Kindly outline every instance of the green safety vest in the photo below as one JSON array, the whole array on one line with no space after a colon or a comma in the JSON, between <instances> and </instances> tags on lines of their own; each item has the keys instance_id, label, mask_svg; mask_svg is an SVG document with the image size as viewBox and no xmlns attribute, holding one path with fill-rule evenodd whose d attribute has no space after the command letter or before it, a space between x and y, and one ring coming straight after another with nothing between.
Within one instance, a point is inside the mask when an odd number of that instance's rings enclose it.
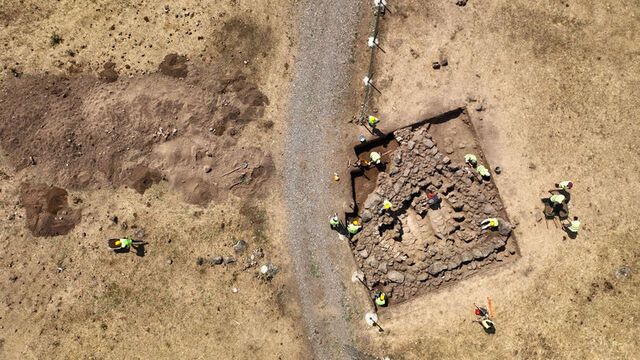
<instances>
[{"instance_id":1,"label":"green safety vest","mask_svg":"<svg viewBox=\"0 0 640 360\"><path fill-rule=\"evenodd\" d=\"M374 116L369 116L368 121L371 126L373 126L380 121Z\"/></svg>"},{"instance_id":2,"label":"green safety vest","mask_svg":"<svg viewBox=\"0 0 640 360\"><path fill-rule=\"evenodd\" d=\"M482 176L485 177L490 176L490 174L487 168L482 165L478 165L477 168L478 173Z\"/></svg>"},{"instance_id":3,"label":"green safety vest","mask_svg":"<svg viewBox=\"0 0 640 360\"><path fill-rule=\"evenodd\" d=\"M577 233L579 229L580 225L580 221L574 220L575 221L571 221L570 225L567 228L571 231L575 233Z\"/></svg>"},{"instance_id":4,"label":"green safety vest","mask_svg":"<svg viewBox=\"0 0 640 360\"><path fill-rule=\"evenodd\" d=\"M352 234L356 234L359 230L361 227L362 226L358 226L351 224L350 223L347 227L347 230Z\"/></svg>"},{"instance_id":5,"label":"green safety vest","mask_svg":"<svg viewBox=\"0 0 640 360\"><path fill-rule=\"evenodd\" d=\"M123 238L121 239L120 240L121 244L120 248L125 248L131 246L133 242L133 240L128 238Z\"/></svg>"},{"instance_id":6,"label":"green safety vest","mask_svg":"<svg viewBox=\"0 0 640 360\"><path fill-rule=\"evenodd\" d=\"M477 159L475 155L471 154L466 154L464 158L466 160L464 161L475 163L477 162Z\"/></svg>"},{"instance_id":7,"label":"green safety vest","mask_svg":"<svg viewBox=\"0 0 640 360\"><path fill-rule=\"evenodd\" d=\"M564 181L560 183L559 182L559 187L562 189L566 189L568 188L568 184L572 181Z\"/></svg>"},{"instance_id":8,"label":"green safety vest","mask_svg":"<svg viewBox=\"0 0 640 360\"><path fill-rule=\"evenodd\" d=\"M385 306L386 304L386 299L384 300L379 297L376 297L375 301L376 305L381 306Z\"/></svg>"},{"instance_id":9,"label":"green safety vest","mask_svg":"<svg viewBox=\"0 0 640 360\"><path fill-rule=\"evenodd\" d=\"M372 161L372 162L376 163L377 162L381 159L381 155L379 153L375 152L371 152L370 157Z\"/></svg>"},{"instance_id":10,"label":"green safety vest","mask_svg":"<svg viewBox=\"0 0 640 360\"><path fill-rule=\"evenodd\" d=\"M499 222L497 218L492 218L488 219L489 221L489 225L492 227L498 226L499 224Z\"/></svg>"},{"instance_id":11,"label":"green safety vest","mask_svg":"<svg viewBox=\"0 0 640 360\"><path fill-rule=\"evenodd\" d=\"M550 202L554 204L560 204L565 200L565 196L561 194L557 194L550 197Z\"/></svg>"},{"instance_id":12,"label":"green safety vest","mask_svg":"<svg viewBox=\"0 0 640 360\"><path fill-rule=\"evenodd\" d=\"M340 223L338 218L336 217L331 217L330 219L330 223L332 226L336 226Z\"/></svg>"}]
</instances>

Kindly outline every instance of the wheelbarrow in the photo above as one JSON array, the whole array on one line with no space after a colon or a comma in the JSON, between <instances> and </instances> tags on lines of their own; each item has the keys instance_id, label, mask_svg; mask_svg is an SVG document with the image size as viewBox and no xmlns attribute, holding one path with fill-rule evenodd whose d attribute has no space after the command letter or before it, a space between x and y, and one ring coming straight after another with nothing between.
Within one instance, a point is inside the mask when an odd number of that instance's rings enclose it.
<instances>
[{"instance_id":1,"label":"wheelbarrow","mask_svg":"<svg viewBox=\"0 0 640 360\"><path fill-rule=\"evenodd\" d=\"M118 238L111 238L113 239L108 239L107 244L107 248L110 250L114 251L120 249L121 247L120 245L116 245L116 242L118 242L121 240Z\"/></svg>"}]
</instances>

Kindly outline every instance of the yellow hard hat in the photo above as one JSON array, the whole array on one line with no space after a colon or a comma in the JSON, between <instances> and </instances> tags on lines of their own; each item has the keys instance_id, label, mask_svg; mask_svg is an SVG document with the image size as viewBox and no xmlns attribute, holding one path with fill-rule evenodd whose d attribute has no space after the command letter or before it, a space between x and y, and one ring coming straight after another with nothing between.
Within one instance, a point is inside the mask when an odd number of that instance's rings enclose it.
<instances>
[{"instance_id":1,"label":"yellow hard hat","mask_svg":"<svg viewBox=\"0 0 640 360\"><path fill-rule=\"evenodd\" d=\"M120 246L121 245L121 241L119 240L118 239L115 243L116 246Z\"/></svg>"},{"instance_id":2,"label":"yellow hard hat","mask_svg":"<svg viewBox=\"0 0 640 360\"><path fill-rule=\"evenodd\" d=\"M358 221L353 221L354 226L355 225L358 225Z\"/></svg>"},{"instance_id":3,"label":"yellow hard hat","mask_svg":"<svg viewBox=\"0 0 640 360\"><path fill-rule=\"evenodd\" d=\"M378 297L382 300L385 300L385 294L384 293L380 294L380 297Z\"/></svg>"}]
</instances>

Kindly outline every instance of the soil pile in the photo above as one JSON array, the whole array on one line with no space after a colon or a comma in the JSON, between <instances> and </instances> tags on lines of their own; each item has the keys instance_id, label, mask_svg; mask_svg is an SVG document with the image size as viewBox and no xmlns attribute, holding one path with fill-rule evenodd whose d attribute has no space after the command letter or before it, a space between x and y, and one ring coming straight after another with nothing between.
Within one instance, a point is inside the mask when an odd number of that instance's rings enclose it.
<instances>
[{"instance_id":1,"label":"soil pile","mask_svg":"<svg viewBox=\"0 0 640 360\"><path fill-rule=\"evenodd\" d=\"M55 187L51 187L45 184L23 184L21 188L20 200L26 211L26 220L27 226L35 236L52 236L65 235L70 231L80 222L81 216L80 210L71 209L68 205L67 196L67 191L61 188Z\"/></svg>"},{"instance_id":2,"label":"soil pile","mask_svg":"<svg viewBox=\"0 0 640 360\"><path fill-rule=\"evenodd\" d=\"M104 69L100 72L99 73L99 79L104 82L109 83L115 82L118 78L118 74L116 70L115 69L115 63L109 61L104 64Z\"/></svg>"},{"instance_id":3,"label":"soil pile","mask_svg":"<svg viewBox=\"0 0 640 360\"><path fill-rule=\"evenodd\" d=\"M514 258L517 250L497 189L491 181L480 183L474 174L475 169L466 168L462 157L453 160L441 153L433 138L427 131L427 124L413 129L406 128L393 133L400 146L389 155L385 171L378 174L375 191L368 195L360 210L363 229L351 239L351 246L357 262L365 274L368 285L377 290L382 290L394 299L395 303L403 301L417 294L431 290L466 277L495 262L505 262ZM481 230L479 224L482 220L494 217L500 218L500 228L493 230ZM428 193L436 194L443 200L438 207L428 204ZM394 204L391 211L382 211L382 203L386 198ZM478 155L479 162L485 161Z\"/></svg>"},{"instance_id":4,"label":"soil pile","mask_svg":"<svg viewBox=\"0 0 640 360\"><path fill-rule=\"evenodd\" d=\"M186 57L177 55L176 53L166 55L159 67L160 72L168 76L179 78L183 78L187 76L188 72L186 61Z\"/></svg>"},{"instance_id":5,"label":"soil pile","mask_svg":"<svg viewBox=\"0 0 640 360\"><path fill-rule=\"evenodd\" d=\"M53 76L25 76L4 82L3 110L0 114L0 144L17 170L30 166L56 184L68 189L94 189L107 185L116 187L126 184L141 193L163 177L185 192L185 198L194 203L204 203L226 193L235 178L230 175L220 182L214 175L218 165L240 164L250 158L252 166L247 170L255 170L251 180L234 187L232 191L239 191L269 176L269 172L260 173L256 166L269 166L269 155L263 151L236 148L236 142L248 123L261 120L269 100L243 73L224 75L205 67L199 68L194 65L185 79L153 74L105 84L94 76L80 75L68 78ZM165 63L176 74L182 75L179 69L184 58L168 56ZM204 178L203 166L211 166L209 177ZM109 74L103 74L104 79L109 81ZM114 68L105 64L105 70ZM204 155L208 150L210 157Z\"/></svg>"}]
</instances>

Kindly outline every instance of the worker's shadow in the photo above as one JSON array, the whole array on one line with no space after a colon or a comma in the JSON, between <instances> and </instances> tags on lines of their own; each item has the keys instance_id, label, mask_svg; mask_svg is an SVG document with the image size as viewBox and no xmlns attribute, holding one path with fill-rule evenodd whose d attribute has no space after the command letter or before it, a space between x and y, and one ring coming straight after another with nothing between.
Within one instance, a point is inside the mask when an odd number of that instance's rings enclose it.
<instances>
[{"instance_id":1,"label":"worker's shadow","mask_svg":"<svg viewBox=\"0 0 640 360\"><path fill-rule=\"evenodd\" d=\"M136 241L133 242L135 243L131 246L136 250L136 255L140 257L144 257L146 252L144 246L148 244L147 242L140 242L136 244Z\"/></svg>"}]
</instances>

